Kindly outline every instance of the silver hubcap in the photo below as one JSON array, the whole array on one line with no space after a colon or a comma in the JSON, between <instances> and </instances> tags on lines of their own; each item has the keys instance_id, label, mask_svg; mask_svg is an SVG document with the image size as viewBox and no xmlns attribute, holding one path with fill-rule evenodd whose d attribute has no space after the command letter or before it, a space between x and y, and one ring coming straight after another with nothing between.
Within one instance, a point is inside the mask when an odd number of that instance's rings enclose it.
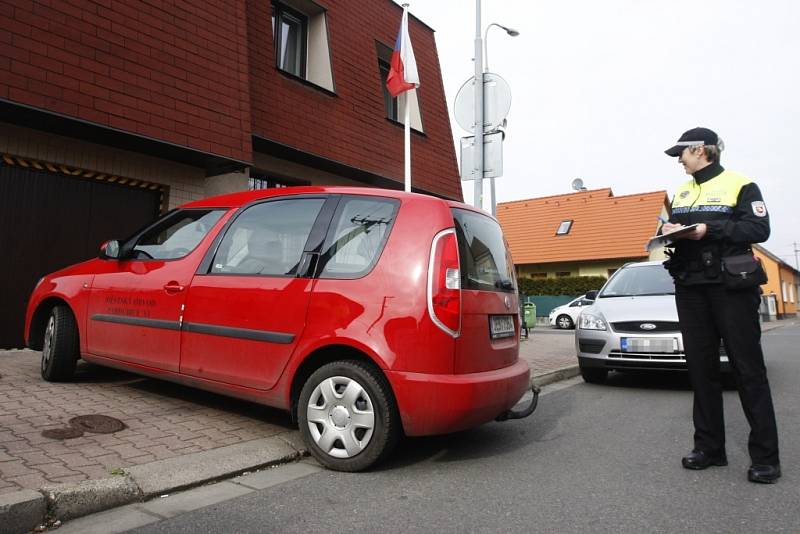
<instances>
[{"instance_id":1,"label":"silver hubcap","mask_svg":"<svg viewBox=\"0 0 800 534\"><path fill-rule=\"evenodd\" d=\"M351 378L340 376L324 379L312 392L307 408L308 427L312 438L319 448L327 454L337 458L350 458L360 453L369 443L374 432L375 420L373 404L368 394L360 384Z\"/></svg>"},{"instance_id":2,"label":"silver hubcap","mask_svg":"<svg viewBox=\"0 0 800 534\"><path fill-rule=\"evenodd\" d=\"M41 364L43 370L47 368L49 362L52 356L52 346L55 329L55 318L51 314L45 331Z\"/></svg>"},{"instance_id":3,"label":"silver hubcap","mask_svg":"<svg viewBox=\"0 0 800 534\"><path fill-rule=\"evenodd\" d=\"M559 324L560 328L565 329L569 328L570 324L570 320L566 317L561 317L559 320Z\"/></svg>"}]
</instances>

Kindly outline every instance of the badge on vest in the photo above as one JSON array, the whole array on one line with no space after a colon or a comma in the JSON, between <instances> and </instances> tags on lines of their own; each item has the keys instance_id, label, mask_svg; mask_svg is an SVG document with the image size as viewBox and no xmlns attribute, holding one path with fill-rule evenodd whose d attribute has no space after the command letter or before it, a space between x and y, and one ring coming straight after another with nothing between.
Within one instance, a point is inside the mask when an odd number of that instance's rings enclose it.
<instances>
[{"instance_id":1,"label":"badge on vest","mask_svg":"<svg viewBox=\"0 0 800 534\"><path fill-rule=\"evenodd\" d=\"M753 213L759 217L765 217L767 214L765 203L762 201L753 201L751 204Z\"/></svg>"},{"instance_id":2,"label":"badge on vest","mask_svg":"<svg viewBox=\"0 0 800 534\"><path fill-rule=\"evenodd\" d=\"M683 199L687 197L690 193L690 191L686 190L687 191L683 191L679 194L679 198Z\"/></svg>"}]
</instances>

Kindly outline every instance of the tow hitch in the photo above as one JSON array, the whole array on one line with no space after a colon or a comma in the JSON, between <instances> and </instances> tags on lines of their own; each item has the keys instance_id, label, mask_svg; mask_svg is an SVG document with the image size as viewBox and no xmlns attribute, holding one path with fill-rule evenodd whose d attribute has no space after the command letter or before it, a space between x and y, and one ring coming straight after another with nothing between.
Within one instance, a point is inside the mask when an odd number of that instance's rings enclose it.
<instances>
[{"instance_id":1,"label":"tow hitch","mask_svg":"<svg viewBox=\"0 0 800 534\"><path fill-rule=\"evenodd\" d=\"M518 410L513 409L513 408L499 415L495 420L499 422L516 419L521 419L527 417L533 413L537 406L538 402L538 397L540 392L540 388L535 384L531 386L532 397L528 406Z\"/></svg>"}]
</instances>

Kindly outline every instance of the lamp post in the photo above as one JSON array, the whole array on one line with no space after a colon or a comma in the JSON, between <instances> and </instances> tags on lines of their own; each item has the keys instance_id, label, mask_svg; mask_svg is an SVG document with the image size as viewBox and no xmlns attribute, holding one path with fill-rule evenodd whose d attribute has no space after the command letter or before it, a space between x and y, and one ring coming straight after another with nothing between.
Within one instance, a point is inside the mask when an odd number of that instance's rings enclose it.
<instances>
[{"instance_id":1,"label":"lamp post","mask_svg":"<svg viewBox=\"0 0 800 534\"><path fill-rule=\"evenodd\" d=\"M481 13L481 0L476 0L476 19L474 49L475 72L474 81L474 102L475 132L473 150L473 160L475 180L474 185L474 195L473 206L483 209L484 142L484 73L489 69L484 67L484 54L488 55L484 48L489 29L494 26L504 29L508 35L513 36L519 35L518 31L496 23L492 23L486 28L483 37L481 32L482 28ZM490 178L491 188L491 214L496 216L496 204L494 178Z\"/></svg>"},{"instance_id":2,"label":"lamp post","mask_svg":"<svg viewBox=\"0 0 800 534\"><path fill-rule=\"evenodd\" d=\"M484 72L489 72L488 55L488 33L490 28L494 26L501 28L506 31L509 36L514 37L518 36L520 34L517 30L502 25L498 23L492 23L486 27L484 34ZM490 194L491 214L496 217L496 202L495 177L490 177Z\"/></svg>"},{"instance_id":3,"label":"lamp post","mask_svg":"<svg viewBox=\"0 0 800 534\"><path fill-rule=\"evenodd\" d=\"M483 188L484 160L483 132L484 126L483 77L483 48L481 30L481 0L476 0L476 20L474 50L474 105L475 127L473 162L475 174L474 189L474 198L473 205L479 209L483 208L482 202Z\"/></svg>"}]
</instances>

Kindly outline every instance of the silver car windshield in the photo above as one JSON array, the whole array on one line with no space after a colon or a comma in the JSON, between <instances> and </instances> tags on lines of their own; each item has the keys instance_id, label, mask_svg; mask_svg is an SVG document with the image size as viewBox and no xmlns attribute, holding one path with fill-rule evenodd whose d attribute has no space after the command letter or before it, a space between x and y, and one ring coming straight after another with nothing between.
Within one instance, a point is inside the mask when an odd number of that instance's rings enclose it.
<instances>
[{"instance_id":1,"label":"silver car windshield","mask_svg":"<svg viewBox=\"0 0 800 534\"><path fill-rule=\"evenodd\" d=\"M668 271L660 264L636 266L620 269L606 284L599 296L604 298L613 297L648 296L661 295L671 295L675 294L674 282Z\"/></svg>"}]
</instances>

